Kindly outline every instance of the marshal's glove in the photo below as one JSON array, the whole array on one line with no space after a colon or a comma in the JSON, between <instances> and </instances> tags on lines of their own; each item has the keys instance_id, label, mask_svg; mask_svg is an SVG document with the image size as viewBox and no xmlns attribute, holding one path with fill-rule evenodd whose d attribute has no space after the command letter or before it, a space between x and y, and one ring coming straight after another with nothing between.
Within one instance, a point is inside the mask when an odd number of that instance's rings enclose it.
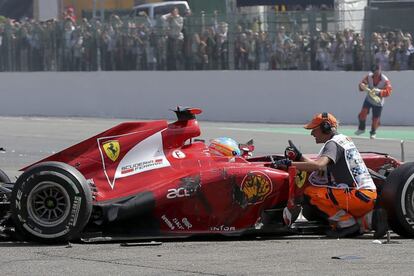
<instances>
[{"instance_id":1,"label":"marshal's glove","mask_svg":"<svg viewBox=\"0 0 414 276\"><path fill-rule=\"evenodd\" d=\"M292 161L288 159L279 159L281 160L276 160L272 162L271 167L277 169L286 169L290 166L292 165Z\"/></svg>"},{"instance_id":2,"label":"marshal's glove","mask_svg":"<svg viewBox=\"0 0 414 276\"><path fill-rule=\"evenodd\" d=\"M284 153L286 158L291 160L294 161L300 161L302 157L302 154L298 149L293 143L291 140L288 140L289 146L287 147L286 148Z\"/></svg>"},{"instance_id":3,"label":"marshal's glove","mask_svg":"<svg viewBox=\"0 0 414 276\"><path fill-rule=\"evenodd\" d=\"M380 96L381 96L381 89L377 88L374 88L371 90L375 95Z\"/></svg>"},{"instance_id":4,"label":"marshal's glove","mask_svg":"<svg viewBox=\"0 0 414 276\"><path fill-rule=\"evenodd\" d=\"M361 91L370 92L371 90L368 86L368 85L364 83L360 83L360 89Z\"/></svg>"}]
</instances>

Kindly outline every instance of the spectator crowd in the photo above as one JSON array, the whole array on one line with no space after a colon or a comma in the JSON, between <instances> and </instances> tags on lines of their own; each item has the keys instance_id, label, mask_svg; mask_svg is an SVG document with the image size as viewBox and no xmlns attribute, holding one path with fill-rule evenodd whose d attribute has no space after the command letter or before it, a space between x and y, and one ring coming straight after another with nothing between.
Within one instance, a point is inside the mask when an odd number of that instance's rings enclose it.
<instances>
[{"instance_id":1,"label":"spectator crowd","mask_svg":"<svg viewBox=\"0 0 414 276\"><path fill-rule=\"evenodd\" d=\"M4 18L0 21L0 71L85 71L108 70L226 70L230 69L243 70L331 70L356 71L365 70L373 63L379 63L385 71L394 70L414 70L414 50L411 33L398 30L380 33L376 32L367 37L348 29L336 32L309 31L294 31L280 24L268 31L263 31L262 25L257 18L247 23L238 21L234 27L223 21L217 20L201 25L200 19L192 15L190 11L182 16L174 9L171 13L161 16L156 24L148 20L141 21L134 18L122 18L113 14L106 22L85 19L77 20L73 17L66 17L60 21L54 20L39 22L29 19L17 21Z\"/></svg>"}]
</instances>

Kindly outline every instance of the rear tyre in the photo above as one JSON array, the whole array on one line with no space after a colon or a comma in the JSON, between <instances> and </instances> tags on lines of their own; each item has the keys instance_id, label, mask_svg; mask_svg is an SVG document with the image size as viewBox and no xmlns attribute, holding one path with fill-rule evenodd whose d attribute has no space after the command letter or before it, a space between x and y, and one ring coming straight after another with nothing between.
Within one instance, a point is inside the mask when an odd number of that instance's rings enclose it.
<instances>
[{"instance_id":1,"label":"rear tyre","mask_svg":"<svg viewBox=\"0 0 414 276\"><path fill-rule=\"evenodd\" d=\"M76 239L90 218L92 207L92 194L87 182L81 173L74 168L64 163L56 162L44 162L31 167L18 178L14 186L11 197L11 204L12 218L17 231L23 235L26 239L49 243L63 242Z\"/></svg>"},{"instance_id":2,"label":"rear tyre","mask_svg":"<svg viewBox=\"0 0 414 276\"><path fill-rule=\"evenodd\" d=\"M392 230L403 237L414 237L414 162L410 162L402 165L391 172L387 178L382 190L381 197L381 203L387 211L389 224Z\"/></svg>"}]
</instances>

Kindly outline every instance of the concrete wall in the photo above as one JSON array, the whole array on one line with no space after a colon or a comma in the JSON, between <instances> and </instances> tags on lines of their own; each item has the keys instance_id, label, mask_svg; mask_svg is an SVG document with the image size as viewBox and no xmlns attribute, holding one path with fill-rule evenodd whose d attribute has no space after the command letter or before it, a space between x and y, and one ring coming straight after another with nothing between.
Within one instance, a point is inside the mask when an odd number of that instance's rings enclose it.
<instances>
[{"instance_id":1,"label":"concrete wall","mask_svg":"<svg viewBox=\"0 0 414 276\"><path fill-rule=\"evenodd\" d=\"M300 71L219 71L197 72L135 72L94 72L82 73L76 72L0 73L1 92L0 109L0 116L24 116L28 115L53 116L87 116L111 118L118 117L128 118L157 119L164 118L173 119L174 115L168 110L178 105L199 107L205 112L199 116L200 120L286 123L305 123L313 114L324 111L334 113L343 124L355 124L365 95L357 90L357 84L364 77L365 72L322 72ZM383 125L414 125L414 71L387 73L392 82L394 93L386 102L382 119Z\"/></svg>"}]
</instances>

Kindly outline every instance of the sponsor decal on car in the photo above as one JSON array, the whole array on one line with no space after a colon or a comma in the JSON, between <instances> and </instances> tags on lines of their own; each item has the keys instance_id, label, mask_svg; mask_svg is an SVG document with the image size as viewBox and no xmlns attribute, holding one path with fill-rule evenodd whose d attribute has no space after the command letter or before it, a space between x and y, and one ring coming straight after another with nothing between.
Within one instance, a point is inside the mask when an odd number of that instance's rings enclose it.
<instances>
[{"instance_id":1,"label":"sponsor decal on car","mask_svg":"<svg viewBox=\"0 0 414 276\"><path fill-rule=\"evenodd\" d=\"M167 218L167 216L166 215L162 215L161 218L168 227L172 230L188 230L192 228L192 225L186 217L179 219L181 218Z\"/></svg>"},{"instance_id":2,"label":"sponsor decal on car","mask_svg":"<svg viewBox=\"0 0 414 276\"><path fill-rule=\"evenodd\" d=\"M243 180L240 189L244 194L248 205L249 204L256 204L261 202L271 193L272 189L272 182L270 178L265 174L261 172L257 171L252 171L247 174Z\"/></svg>"},{"instance_id":3,"label":"sponsor decal on car","mask_svg":"<svg viewBox=\"0 0 414 276\"><path fill-rule=\"evenodd\" d=\"M189 222L188 217L187 219L186 217L182 219L182 223L186 226L187 229L191 229L192 228L192 224Z\"/></svg>"},{"instance_id":4,"label":"sponsor decal on car","mask_svg":"<svg viewBox=\"0 0 414 276\"><path fill-rule=\"evenodd\" d=\"M110 160L115 161L116 161L119 156L120 150L120 145L118 141L116 140L111 140L102 144L104 151Z\"/></svg>"},{"instance_id":5,"label":"sponsor decal on car","mask_svg":"<svg viewBox=\"0 0 414 276\"><path fill-rule=\"evenodd\" d=\"M189 197L190 195L189 191L188 191L184 188L180 188L176 189L168 189L168 192L166 196L169 199L180 198L185 197Z\"/></svg>"},{"instance_id":6,"label":"sponsor decal on car","mask_svg":"<svg viewBox=\"0 0 414 276\"><path fill-rule=\"evenodd\" d=\"M128 174L130 174L136 171L141 171L149 169L152 167L156 167L163 164L163 159L156 159L154 160L148 160L137 163L131 164L132 165L127 165L121 168L121 175Z\"/></svg>"},{"instance_id":7,"label":"sponsor decal on car","mask_svg":"<svg viewBox=\"0 0 414 276\"><path fill-rule=\"evenodd\" d=\"M167 190L167 193L166 198L171 199L177 198L188 197L192 196L198 193L199 194L202 192L200 191L201 185L200 178L199 174L198 175L186 177L179 179L179 187L177 188L172 188Z\"/></svg>"},{"instance_id":8,"label":"sponsor decal on car","mask_svg":"<svg viewBox=\"0 0 414 276\"><path fill-rule=\"evenodd\" d=\"M175 228L175 227L171 221L165 216L167 215L163 215L162 217L161 215L161 218L168 227L172 230L176 229Z\"/></svg>"},{"instance_id":9,"label":"sponsor decal on car","mask_svg":"<svg viewBox=\"0 0 414 276\"><path fill-rule=\"evenodd\" d=\"M305 183L307 175L307 172L305 171L300 171L298 170L295 177L295 183L298 188L302 188Z\"/></svg>"},{"instance_id":10,"label":"sponsor decal on car","mask_svg":"<svg viewBox=\"0 0 414 276\"><path fill-rule=\"evenodd\" d=\"M174 218L173 221L177 227L177 228L181 230L185 230L184 226L182 225L180 221L176 218Z\"/></svg>"},{"instance_id":11,"label":"sponsor decal on car","mask_svg":"<svg viewBox=\"0 0 414 276\"><path fill-rule=\"evenodd\" d=\"M124 157L120 162L116 170L115 178L120 178L152 170L171 166L165 155L163 150L163 146L161 132L158 132L148 137L139 143L130 150Z\"/></svg>"},{"instance_id":12,"label":"sponsor decal on car","mask_svg":"<svg viewBox=\"0 0 414 276\"><path fill-rule=\"evenodd\" d=\"M114 189L116 180L120 178L126 177L152 170L171 166L164 153L161 131L146 137L144 132L134 132L115 136L101 137L97 139L98 146L101 154L103 170L109 184L112 189Z\"/></svg>"},{"instance_id":13,"label":"sponsor decal on car","mask_svg":"<svg viewBox=\"0 0 414 276\"><path fill-rule=\"evenodd\" d=\"M174 150L172 153L172 156L176 159L184 159L186 156L182 151L178 150Z\"/></svg>"},{"instance_id":14,"label":"sponsor decal on car","mask_svg":"<svg viewBox=\"0 0 414 276\"><path fill-rule=\"evenodd\" d=\"M237 229L233 226L220 225L218 226L212 226L208 229L211 231L227 232L231 231L235 231Z\"/></svg>"}]
</instances>

